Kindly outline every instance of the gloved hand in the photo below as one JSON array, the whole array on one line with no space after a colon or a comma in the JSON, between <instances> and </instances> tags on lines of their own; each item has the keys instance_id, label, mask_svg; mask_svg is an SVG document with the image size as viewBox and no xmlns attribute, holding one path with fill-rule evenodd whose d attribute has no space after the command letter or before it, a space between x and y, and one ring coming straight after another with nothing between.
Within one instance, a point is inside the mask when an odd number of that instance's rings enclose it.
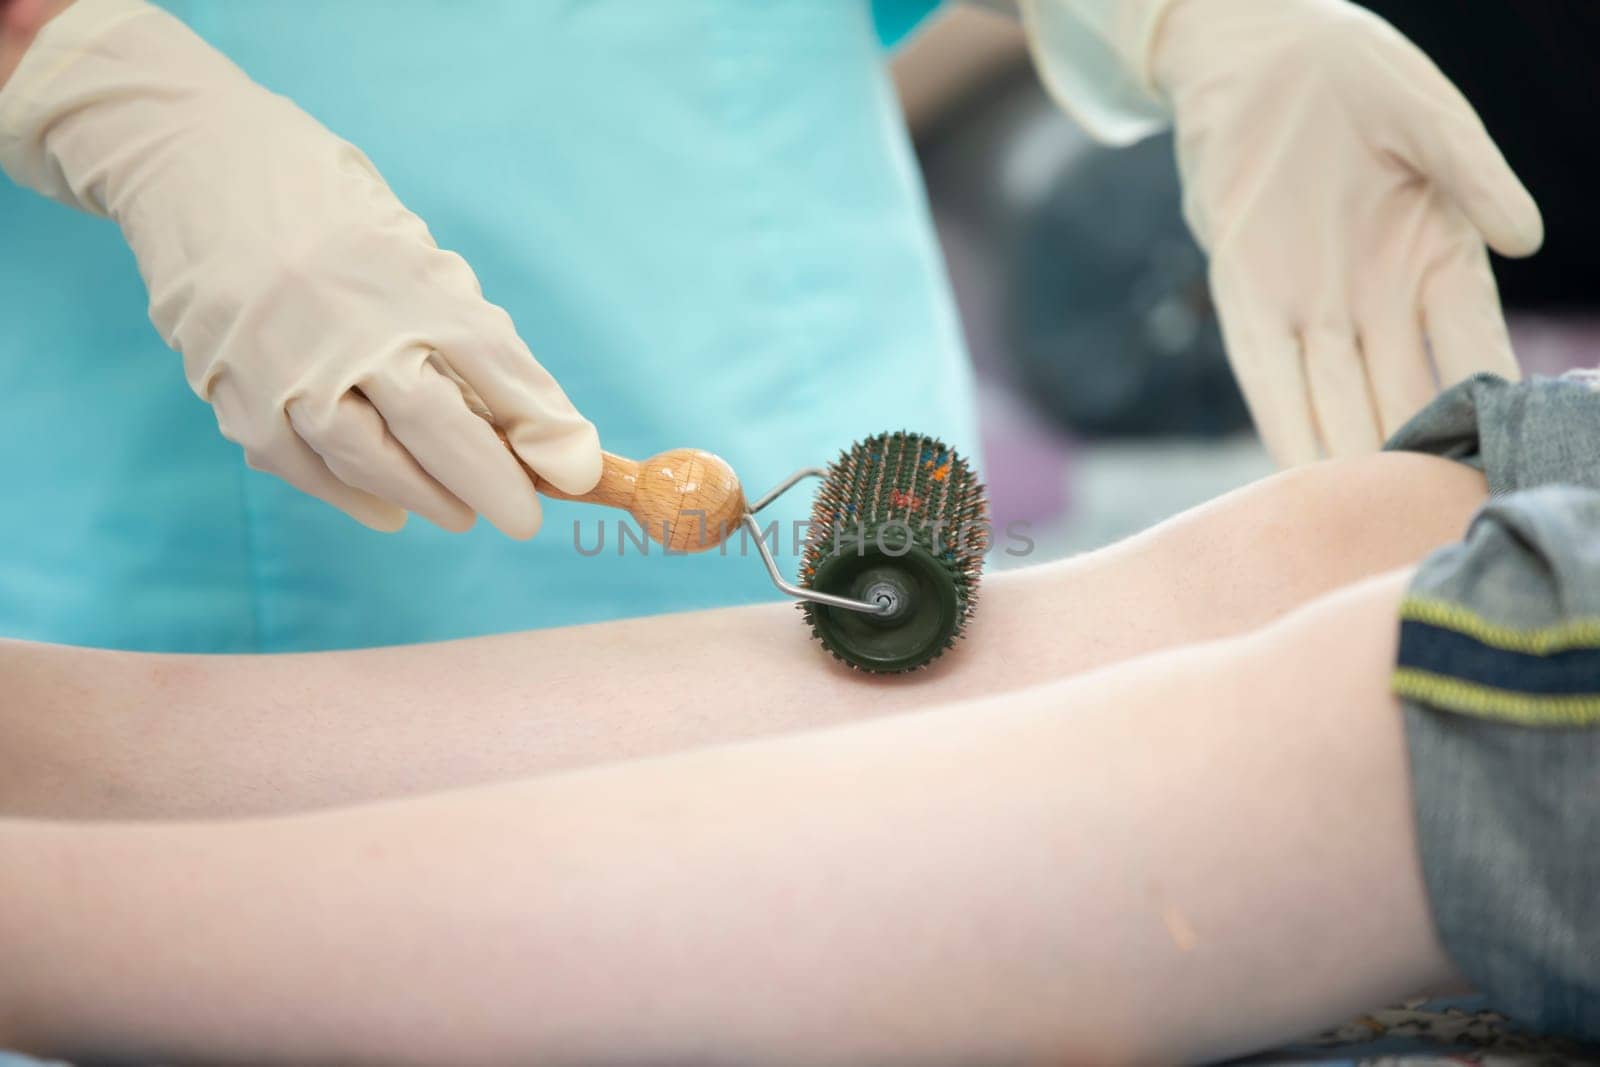
<instances>
[{"instance_id":1,"label":"gloved hand","mask_svg":"<svg viewBox=\"0 0 1600 1067\"><path fill-rule=\"evenodd\" d=\"M1539 210L1497 149L1469 104L1423 53L1379 17L1342 0L1022 0L1037 60L1056 95L1113 138L1128 140L1158 127L1164 110L1175 120L1186 219L1211 258L1210 278L1232 364L1266 445L1281 464L1373 450L1443 385L1482 371L1518 377L1485 247L1516 257L1536 252L1544 237ZM1106 90L1089 88L1098 75Z\"/></svg>"},{"instance_id":2,"label":"gloved hand","mask_svg":"<svg viewBox=\"0 0 1600 1067\"><path fill-rule=\"evenodd\" d=\"M243 446L247 460L377 529L397 530L411 510L450 530L465 530L478 512L512 537L531 537L540 524L540 505L529 478L475 409L487 409L528 465L564 491L585 492L597 482L602 464L597 434L521 341L507 312L485 300L476 277L460 256L438 249L424 224L398 201L367 158L288 101L261 88L172 17L140 0L80 0L41 31L0 96L0 163L17 181L81 209L110 216L120 225L150 292L150 317L166 341L182 353L188 383L213 406L223 435Z\"/></svg>"}]
</instances>

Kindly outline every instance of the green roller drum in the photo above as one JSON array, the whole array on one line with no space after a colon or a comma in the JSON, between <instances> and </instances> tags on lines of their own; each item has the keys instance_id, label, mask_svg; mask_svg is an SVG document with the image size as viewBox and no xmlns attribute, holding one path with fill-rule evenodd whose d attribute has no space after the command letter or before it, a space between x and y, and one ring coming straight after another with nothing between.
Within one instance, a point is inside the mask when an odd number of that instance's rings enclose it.
<instances>
[{"instance_id":1,"label":"green roller drum","mask_svg":"<svg viewBox=\"0 0 1600 1067\"><path fill-rule=\"evenodd\" d=\"M855 444L829 466L814 502L800 576L802 588L884 605L882 613L870 614L803 600L799 605L816 637L833 656L854 668L876 673L904 672L927 666L960 638L972 615L991 534L985 490L967 461L936 438L902 431L877 435Z\"/></svg>"}]
</instances>

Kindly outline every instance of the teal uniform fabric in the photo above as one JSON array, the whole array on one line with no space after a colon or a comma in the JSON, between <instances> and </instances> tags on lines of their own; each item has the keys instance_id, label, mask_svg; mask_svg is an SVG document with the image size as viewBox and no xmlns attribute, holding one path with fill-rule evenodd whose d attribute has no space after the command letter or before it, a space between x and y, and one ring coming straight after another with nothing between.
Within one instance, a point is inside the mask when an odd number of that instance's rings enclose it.
<instances>
[{"instance_id":1,"label":"teal uniform fabric","mask_svg":"<svg viewBox=\"0 0 1600 1067\"><path fill-rule=\"evenodd\" d=\"M880 40L885 47L892 48L897 46L917 29L923 21L939 7L943 0L873 0L872 7L874 21Z\"/></svg>"},{"instance_id":2,"label":"teal uniform fabric","mask_svg":"<svg viewBox=\"0 0 1600 1067\"><path fill-rule=\"evenodd\" d=\"M977 446L968 367L923 197L866 0L187 0L165 5L269 88L285 94L366 152L443 246L462 253L613 451L638 458L682 444L720 452L756 495L796 468L826 461L859 436L900 427L938 434L971 455ZM143 650L284 651L414 642L750 601L775 596L754 551L667 558L618 541L617 513L552 501L537 539L513 543L483 524L466 536L446 534L415 517L399 535L377 534L244 464L147 321L144 288L116 229L0 181L0 453L6 457L0 512L0 636ZM775 507L786 568L793 569L792 524L809 506L803 488Z\"/></svg>"}]
</instances>

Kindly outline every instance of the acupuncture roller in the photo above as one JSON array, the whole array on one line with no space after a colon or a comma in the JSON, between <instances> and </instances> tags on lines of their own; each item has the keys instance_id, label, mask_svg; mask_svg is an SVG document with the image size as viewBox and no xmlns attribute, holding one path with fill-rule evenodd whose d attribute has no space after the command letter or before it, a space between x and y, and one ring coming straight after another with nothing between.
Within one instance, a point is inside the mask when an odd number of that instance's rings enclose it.
<instances>
[{"instance_id":1,"label":"acupuncture roller","mask_svg":"<svg viewBox=\"0 0 1600 1067\"><path fill-rule=\"evenodd\" d=\"M694 449L674 449L638 462L605 452L601 478L594 489L584 494L565 494L530 470L538 491L546 496L622 509L632 516L651 539L676 552L700 552L719 546L741 528L752 539L776 588L798 601L813 634L832 655L852 667L875 673L902 672L926 666L962 635L971 618L990 535L985 491L967 462L936 438L905 432L875 435L850 447L827 467L801 469L750 505L732 468L716 454ZM796 585L784 579L755 516L801 481L819 477Z\"/></svg>"}]
</instances>

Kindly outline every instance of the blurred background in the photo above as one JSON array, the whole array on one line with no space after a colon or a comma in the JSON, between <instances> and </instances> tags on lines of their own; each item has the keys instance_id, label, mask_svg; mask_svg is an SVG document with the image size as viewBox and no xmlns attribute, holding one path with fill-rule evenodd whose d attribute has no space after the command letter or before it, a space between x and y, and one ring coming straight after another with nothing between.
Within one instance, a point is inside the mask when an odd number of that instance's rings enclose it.
<instances>
[{"instance_id":1,"label":"blurred background","mask_svg":"<svg viewBox=\"0 0 1600 1067\"><path fill-rule=\"evenodd\" d=\"M1163 135L1121 151L1098 146L1048 98L1032 70L1019 24L1007 15L938 0L875 0L874 14L909 121L979 382L985 457L997 528L1018 520L1030 523L1038 562L1105 544L1271 472L1229 370L1207 289L1205 259L1183 224L1171 137ZM1528 373L1550 374L1600 361L1599 216L1590 179L1600 165L1596 81L1587 49L1600 37L1600 6L1586 0L1546 0L1537 6L1497 0L1460 6L1429 0L1373 0L1368 5L1417 42L1468 96L1545 213L1546 248L1531 261L1495 263L1519 357Z\"/></svg>"}]
</instances>

